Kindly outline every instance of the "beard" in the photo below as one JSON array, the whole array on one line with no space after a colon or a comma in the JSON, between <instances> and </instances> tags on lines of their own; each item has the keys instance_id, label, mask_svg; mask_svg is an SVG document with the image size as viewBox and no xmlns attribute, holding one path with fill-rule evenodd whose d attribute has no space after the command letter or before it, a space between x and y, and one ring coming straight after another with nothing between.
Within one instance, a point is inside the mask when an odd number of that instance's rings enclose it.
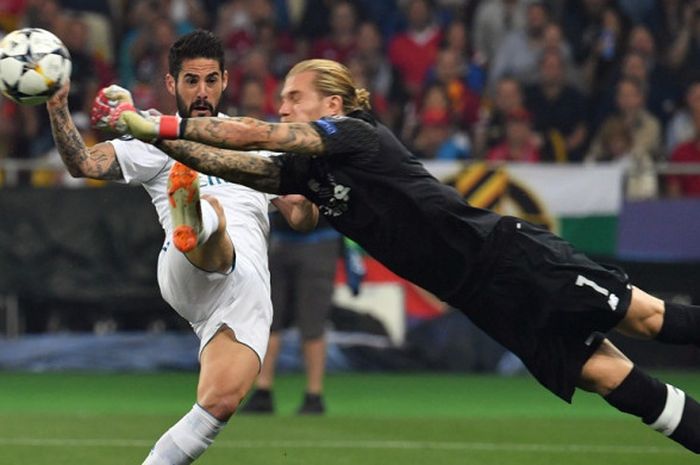
<instances>
[{"instance_id":1,"label":"beard","mask_svg":"<svg viewBox=\"0 0 700 465\"><path fill-rule=\"evenodd\" d=\"M219 101L216 106L212 105L208 100L197 98L188 106L182 99L180 95L176 92L175 94L178 113L181 117L205 116L207 115L200 115L194 113L203 113L208 112L210 116L217 116L219 112Z\"/></svg>"}]
</instances>

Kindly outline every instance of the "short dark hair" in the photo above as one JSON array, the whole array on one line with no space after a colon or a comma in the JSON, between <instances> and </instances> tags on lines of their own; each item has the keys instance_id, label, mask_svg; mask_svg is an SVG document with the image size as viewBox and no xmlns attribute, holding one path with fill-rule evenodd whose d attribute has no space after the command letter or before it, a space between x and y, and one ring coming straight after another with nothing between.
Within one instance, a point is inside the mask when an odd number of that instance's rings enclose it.
<instances>
[{"instance_id":1,"label":"short dark hair","mask_svg":"<svg viewBox=\"0 0 700 465\"><path fill-rule=\"evenodd\" d=\"M224 69L224 52L221 40L212 32L200 29L189 33L179 38L172 46L169 51L169 72L176 80L181 70L183 61L187 59L205 58L219 61L220 70L223 75Z\"/></svg>"}]
</instances>

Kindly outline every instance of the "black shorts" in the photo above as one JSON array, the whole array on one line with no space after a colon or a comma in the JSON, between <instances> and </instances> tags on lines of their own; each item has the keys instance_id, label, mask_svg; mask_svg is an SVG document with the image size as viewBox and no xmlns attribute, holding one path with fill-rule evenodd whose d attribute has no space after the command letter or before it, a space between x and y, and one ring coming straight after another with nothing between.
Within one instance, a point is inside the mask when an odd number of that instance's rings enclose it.
<instances>
[{"instance_id":1,"label":"black shorts","mask_svg":"<svg viewBox=\"0 0 700 465\"><path fill-rule=\"evenodd\" d=\"M625 315L630 304L632 287L626 274L618 269L607 267L596 263L577 251L567 242L546 230L512 217L504 217L487 240L477 270L479 278L474 291L460 307L478 326L518 356L540 383L566 401L570 402L584 365L602 341L602 334L613 328Z\"/></svg>"},{"instance_id":2,"label":"black shorts","mask_svg":"<svg viewBox=\"0 0 700 465\"><path fill-rule=\"evenodd\" d=\"M303 340L313 340L323 336L328 322L334 288L336 265L340 250L339 238L334 238L311 243L297 243L273 240L269 252L269 264L271 276L271 294L273 306L273 319L270 331L279 331L292 326L297 327Z\"/></svg>"}]
</instances>

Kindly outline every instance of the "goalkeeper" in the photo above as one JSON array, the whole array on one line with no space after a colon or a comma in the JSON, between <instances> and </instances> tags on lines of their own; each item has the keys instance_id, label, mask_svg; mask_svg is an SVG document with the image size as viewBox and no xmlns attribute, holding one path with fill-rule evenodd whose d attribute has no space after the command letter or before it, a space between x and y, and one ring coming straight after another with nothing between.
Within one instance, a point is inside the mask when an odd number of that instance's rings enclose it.
<instances>
[{"instance_id":1,"label":"goalkeeper","mask_svg":"<svg viewBox=\"0 0 700 465\"><path fill-rule=\"evenodd\" d=\"M571 402L576 388L598 393L612 406L636 418L692 451L700 454L700 404L681 389L659 381L640 370L604 336L612 330L643 339L672 344L700 344L700 307L665 302L631 285L625 272L596 264L553 233L518 219L469 206L455 190L437 181L386 127L375 121L368 111L368 92L355 86L347 68L331 60L306 60L295 65L287 75L281 95L280 115L291 123L270 124L250 118L189 118L175 124L167 118L150 118L116 108L111 116L136 137L151 141L174 158L198 170L269 193L301 193L315 203L330 223L394 272L429 291L460 310L495 339L517 355L541 384L567 402ZM286 153L262 159L244 150L267 149Z\"/></svg>"}]
</instances>

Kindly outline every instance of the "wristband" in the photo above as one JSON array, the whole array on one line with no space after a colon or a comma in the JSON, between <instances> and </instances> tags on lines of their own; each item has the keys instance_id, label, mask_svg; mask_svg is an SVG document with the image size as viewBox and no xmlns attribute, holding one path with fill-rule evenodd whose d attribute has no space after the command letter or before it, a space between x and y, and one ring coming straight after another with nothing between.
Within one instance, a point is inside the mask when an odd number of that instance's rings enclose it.
<instances>
[{"instance_id":1,"label":"wristband","mask_svg":"<svg viewBox=\"0 0 700 465\"><path fill-rule=\"evenodd\" d=\"M179 135L179 124L177 116L169 115L162 115L159 120L158 137L160 139L178 139Z\"/></svg>"}]
</instances>

